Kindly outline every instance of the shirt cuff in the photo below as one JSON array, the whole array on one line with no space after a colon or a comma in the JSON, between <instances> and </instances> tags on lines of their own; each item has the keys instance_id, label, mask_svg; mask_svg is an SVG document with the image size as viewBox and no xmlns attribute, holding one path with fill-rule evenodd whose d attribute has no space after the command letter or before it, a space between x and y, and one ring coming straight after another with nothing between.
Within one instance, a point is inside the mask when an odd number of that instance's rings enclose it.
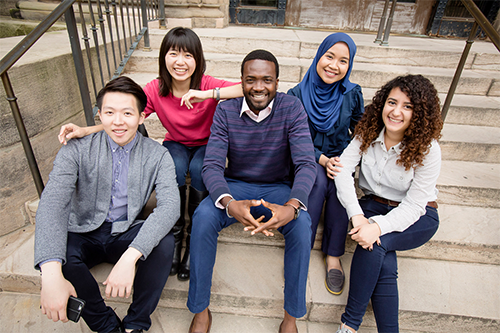
<instances>
[{"instance_id":1,"label":"shirt cuff","mask_svg":"<svg viewBox=\"0 0 500 333\"><path fill-rule=\"evenodd\" d=\"M302 203L302 201L296 198L291 198L288 200L297 200L299 203L300 208L299 206L299 208L305 211L307 211L307 207Z\"/></svg>"},{"instance_id":2,"label":"shirt cuff","mask_svg":"<svg viewBox=\"0 0 500 333\"><path fill-rule=\"evenodd\" d=\"M225 193L221 195L220 195L215 202L215 206L220 209L225 209L225 208L220 202L225 196L229 196L232 200L233 198L229 193Z\"/></svg>"}]
</instances>

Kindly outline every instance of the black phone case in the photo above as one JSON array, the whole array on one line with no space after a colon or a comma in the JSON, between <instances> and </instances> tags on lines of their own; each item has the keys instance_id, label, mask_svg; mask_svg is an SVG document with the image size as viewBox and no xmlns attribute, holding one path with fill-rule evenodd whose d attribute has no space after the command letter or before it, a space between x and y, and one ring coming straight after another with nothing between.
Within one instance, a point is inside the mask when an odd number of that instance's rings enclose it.
<instances>
[{"instance_id":1,"label":"black phone case","mask_svg":"<svg viewBox=\"0 0 500 333\"><path fill-rule=\"evenodd\" d=\"M70 296L68 300L67 309L67 315L68 319L76 323L77 322L79 321L81 314L85 305L85 301L81 299L71 296Z\"/></svg>"}]
</instances>

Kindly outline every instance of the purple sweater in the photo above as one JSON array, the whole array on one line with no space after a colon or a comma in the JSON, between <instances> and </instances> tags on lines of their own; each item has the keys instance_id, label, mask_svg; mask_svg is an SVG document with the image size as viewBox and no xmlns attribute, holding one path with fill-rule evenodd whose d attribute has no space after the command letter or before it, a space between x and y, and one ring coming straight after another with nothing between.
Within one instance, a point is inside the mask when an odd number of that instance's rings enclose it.
<instances>
[{"instance_id":1,"label":"purple sweater","mask_svg":"<svg viewBox=\"0 0 500 333\"><path fill-rule=\"evenodd\" d=\"M290 198L296 198L307 206L308 197L315 180L316 172L314 150L307 122L307 116L300 101L295 97L278 92L274 100L272 112L266 119L259 123L252 120L245 114L240 117L243 98L232 99L222 102L217 106L206 151L202 173L204 182L214 202L224 193L231 193L224 177L230 178L254 184L293 181ZM293 164L294 170L294 180L290 176L290 171ZM228 166L226 170L226 156L228 160Z\"/></svg>"}]
</instances>

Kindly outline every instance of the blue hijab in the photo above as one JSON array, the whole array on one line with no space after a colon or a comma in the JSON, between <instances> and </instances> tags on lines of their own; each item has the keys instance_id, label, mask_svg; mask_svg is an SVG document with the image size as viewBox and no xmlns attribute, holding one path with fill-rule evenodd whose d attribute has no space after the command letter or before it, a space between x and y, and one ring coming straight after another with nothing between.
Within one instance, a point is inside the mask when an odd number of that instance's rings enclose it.
<instances>
[{"instance_id":1,"label":"blue hijab","mask_svg":"<svg viewBox=\"0 0 500 333\"><path fill-rule=\"evenodd\" d=\"M319 132L326 133L333 127L339 116L344 95L355 87L356 85L349 80L356 51L356 46L353 40L346 33L334 33L325 38L319 47L312 64L309 68L303 79L299 84L301 92L303 105L308 115L313 127ZM318 61L332 46L338 42L342 42L346 43L349 49L349 67L347 73L343 79L332 84L325 83L319 76L316 69Z\"/></svg>"}]
</instances>

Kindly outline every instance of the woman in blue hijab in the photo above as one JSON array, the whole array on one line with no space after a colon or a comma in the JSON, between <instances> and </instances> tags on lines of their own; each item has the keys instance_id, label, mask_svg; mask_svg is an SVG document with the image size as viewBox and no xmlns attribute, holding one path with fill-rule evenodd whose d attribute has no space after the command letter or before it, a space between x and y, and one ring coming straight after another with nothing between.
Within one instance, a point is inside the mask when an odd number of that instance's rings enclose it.
<instances>
[{"instance_id":1,"label":"woman in blue hijab","mask_svg":"<svg viewBox=\"0 0 500 333\"><path fill-rule=\"evenodd\" d=\"M364 106L362 92L360 86L349 81L350 76L356 51L356 46L352 39L345 33L334 33L325 38L319 48L311 66L300 83L288 91L288 95L294 95L301 100L308 115L309 127L314 145L317 165L317 174L315 184L310 195L308 209L312 222L312 232L311 247L313 247L317 228L325 200L324 227L322 245L322 250L325 254L326 274L325 285L330 293L337 295L342 294L345 278L340 259L344 253L348 224L348 219L346 211L337 198L334 179L341 166L339 157L349 143L355 126L364 112Z\"/></svg>"}]
</instances>

